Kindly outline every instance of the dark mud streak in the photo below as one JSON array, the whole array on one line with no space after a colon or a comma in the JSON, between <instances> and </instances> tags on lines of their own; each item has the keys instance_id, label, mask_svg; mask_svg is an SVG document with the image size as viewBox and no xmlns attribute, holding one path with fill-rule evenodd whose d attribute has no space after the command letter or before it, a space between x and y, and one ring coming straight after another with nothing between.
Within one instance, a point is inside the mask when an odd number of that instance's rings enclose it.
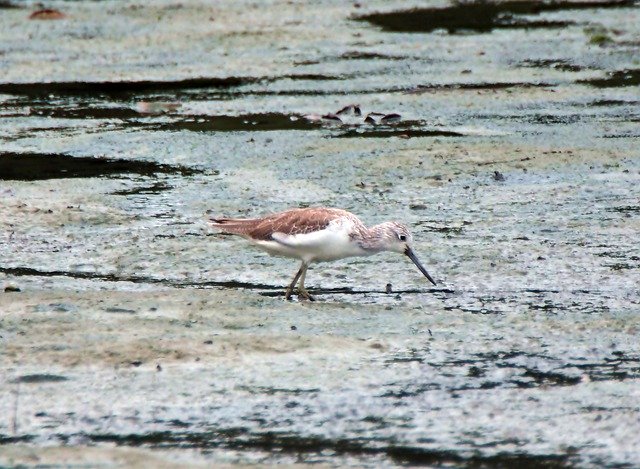
<instances>
[{"instance_id":1,"label":"dark mud streak","mask_svg":"<svg viewBox=\"0 0 640 469\"><path fill-rule=\"evenodd\" d=\"M577 72L585 70L587 67L579 65L573 64L566 60L556 59L543 59L537 60L529 59L521 62L516 66L527 68L550 68L562 71L573 72Z\"/></svg>"},{"instance_id":2,"label":"dark mud streak","mask_svg":"<svg viewBox=\"0 0 640 469\"><path fill-rule=\"evenodd\" d=\"M348 77L340 75L306 74L291 74L282 76L268 77L211 77L193 78L178 80L150 80L128 81L86 82L78 81L56 82L0 83L0 94L25 95L35 97L46 97L51 95L74 96L90 96L94 97L97 95L127 97L137 95L200 89L229 89L257 83L270 83L285 79L300 81L338 81L347 79Z\"/></svg>"},{"instance_id":3,"label":"dark mud streak","mask_svg":"<svg viewBox=\"0 0 640 469\"><path fill-rule=\"evenodd\" d=\"M535 114L527 116L513 116L512 120L522 122L544 125L554 125L559 124L568 125L586 121L593 119L597 119L599 116L595 115L579 114L564 115L542 114Z\"/></svg>"},{"instance_id":4,"label":"dark mud streak","mask_svg":"<svg viewBox=\"0 0 640 469\"><path fill-rule=\"evenodd\" d=\"M389 55L380 53L354 51L344 52L340 57L340 59L347 60L391 60L395 61L402 60L406 60L410 58L406 56Z\"/></svg>"},{"instance_id":5,"label":"dark mud streak","mask_svg":"<svg viewBox=\"0 0 640 469\"><path fill-rule=\"evenodd\" d=\"M275 432L251 433L246 429L233 428L213 430L209 432L156 432L145 434L118 435L114 434L97 434L81 435L95 443L114 443L119 446L148 446L155 448L187 447L202 449L221 448L239 450L265 451L271 453L296 454L303 463L306 456L312 456L314 463L323 458L322 453L328 452L339 455L348 455L357 457L384 456L400 464L439 466L443 465L477 469L490 467L495 468L505 468L517 467L531 469L545 468L550 469L569 467L570 457L564 454L540 455L530 455L519 453L501 453L490 456L475 455L468 457L453 450L423 448L396 444L383 440L374 440L374 446L369 440L349 439L330 439L319 437L311 437Z\"/></svg>"},{"instance_id":6,"label":"dark mud streak","mask_svg":"<svg viewBox=\"0 0 640 469\"><path fill-rule=\"evenodd\" d=\"M585 372L592 381L601 381L612 380L623 381L627 379L635 379L640 378L640 357L636 356L629 357L605 358L604 362L600 363L569 363L564 365L563 368L576 368Z\"/></svg>"},{"instance_id":7,"label":"dark mud streak","mask_svg":"<svg viewBox=\"0 0 640 469\"><path fill-rule=\"evenodd\" d=\"M88 280L94 280L114 282L126 282L148 284L160 284L178 288L223 288L257 290L275 290L271 292L260 292L262 296L275 297L283 295L285 286L233 281L182 282L159 278L136 276L120 276L112 274L103 274L83 272L63 271L46 271L25 267L0 267L0 273L18 277L23 276L50 277L65 277ZM338 294L359 295L371 294L376 295L389 295L383 291L373 290L354 290L348 287L317 290L310 288L310 292L317 294L329 294L334 293ZM456 291L445 288L433 288L424 290L418 289L411 289L394 291L391 295L436 293L452 294Z\"/></svg>"},{"instance_id":8,"label":"dark mud streak","mask_svg":"<svg viewBox=\"0 0 640 469\"><path fill-rule=\"evenodd\" d=\"M0 272L8 275L19 276L65 277L88 280L97 280L113 282L125 282L149 284L159 284L171 286L178 288L193 287L197 285L201 287L220 287L238 289L282 289L282 287L260 284L254 284L245 282L227 281L214 281L204 282L200 284L175 282L165 279L161 279L149 277L135 276L128 277L111 274L103 274L83 272L61 271L46 271L25 267L0 267Z\"/></svg>"},{"instance_id":9,"label":"dark mud streak","mask_svg":"<svg viewBox=\"0 0 640 469\"><path fill-rule=\"evenodd\" d=\"M581 377L569 376L554 372L543 372L539 370L531 369L527 368L521 376L525 378L530 378L534 380L534 382L526 382L515 380L511 381L521 388L530 388L542 386L571 386L579 384L582 380Z\"/></svg>"},{"instance_id":10,"label":"dark mud streak","mask_svg":"<svg viewBox=\"0 0 640 469\"><path fill-rule=\"evenodd\" d=\"M203 171L185 167L160 164L148 161L87 157L79 157L63 154L0 152L0 180L9 180L30 181L69 178L84 178L116 176L126 174L136 174L144 176L154 176L158 174L178 174L186 176L202 173Z\"/></svg>"},{"instance_id":11,"label":"dark mud streak","mask_svg":"<svg viewBox=\"0 0 640 469\"><path fill-rule=\"evenodd\" d=\"M298 89L276 90L258 90L236 91L225 94L224 99L234 99L249 96L291 96L295 97L306 96L332 96L330 97L342 96L351 97L357 95L382 94L386 93L403 92L407 91L407 87L398 87L380 88L363 88L348 90L341 90L331 89L325 90L317 89Z\"/></svg>"},{"instance_id":12,"label":"dark mud streak","mask_svg":"<svg viewBox=\"0 0 640 469\"><path fill-rule=\"evenodd\" d=\"M313 123L301 116L291 115L276 113L266 113L262 114L251 114L235 116L222 115L212 116L190 116L186 118L172 122L154 125L155 129L161 131L182 131L184 130L196 132L221 132L244 131L252 132L259 131L304 130L316 130L322 128L319 123Z\"/></svg>"},{"instance_id":13,"label":"dark mud streak","mask_svg":"<svg viewBox=\"0 0 640 469\"><path fill-rule=\"evenodd\" d=\"M238 99L250 96L267 97L272 96L291 96L295 97L310 96L332 96L330 97L343 96L350 97L358 95L364 95L403 92L407 92L407 87L399 86L381 88L377 87L373 88L343 89L327 89L313 88L291 89L291 88L275 90L269 89L250 89L210 92L206 91L182 93L190 100L231 100ZM169 95L160 97L168 100L180 98L180 93ZM154 94L154 98L159 97Z\"/></svg>"},{"instance_id":14,"label":"dark mud streak","mask_svg":"<svg viewBox=\"0 0 640 469\"><path fill-rule=\"evenodd\" d=\"M30 115L64 119L118 119L122 120L137 119L147 116L129 107L109 107L87 106L79 103L72 108L60 106L60 107L45 106L39 107L36 105L32 107Z\"/></svg>"},{"instance_id":15,"label":"dark mud streak","mask_svg":"<svg viewBox=\"0 0 640 469\"><path fill-rule=\"evenodd\" d=\"M467 368L466 381L461 385L446 387L439 384L410 381L398 381L389 383L385 386L386 390L378 397L396 399L413 398L432 391L446 389L446 391L455 393L472 390L515 387L524 389L574 386L582 383L585 377L592 381L623 381L629 379L636 379L640 377L640 357L636 355L628 355L621 351L612 352L613 357L606 357L598 362L583 363L580 359L562 363L560 359L542 354L533 354L516 350L485 354L476 354L476 359L449 360L434 362L430 360L430 351L426 349L413 349L407 352L397 355L385 361L388 367L403 363L414 362L428 365L438 370L445 375L450 374L453 368ZM513 371L513 376L502 381L491 381L484 378L489 370L508 369ZM547 363L544 368L550 365L557 364L553 369L546 371L523 365L520 358L533 359Z\"/></svg>"},{"instance_id":16,"label":"dark mud streak","mask_svg":"<svg viewBox=\"0 0 640 469\"><path fill-rule=\"evenodd\" d=\"M173 113L152 114L143 114L131 108L125 107L110 108L106 107L93 107L80 104L76 108L60 107L34 107L31 112L31 116L39 116L64 119L103 119L110 120L117 119L127 122L126 128L130 129L136 127L154 131L176 131L211 132L246 131L315 130L322 127L321 123L309 121L300 115L276 113L262 113L239 115L199 115L173 114L171 122L158 123L153 117L170 115Z\"/></svg>"},{"instance_id":17,"label":"dark mud streak","mask_svg":"<svg viewBox=\"0 0 640 469\"><path fill-rule=\"evenodd\" d=\"M634 101L614 100L610 100L604 99L606 100L597 100L590 103L587 105L594 107L607 107L628 106L636 106L640 105L640 101Z\"/></svg>"},{"instance_id":18,"label":"dark mud streak","mask_svg":"<svg viewBox=\"0 0 640 469\"><path fill-rule=\"evenodd\" d=\"M561 1L549 2L527 1L485 2L461 2L445 8L418 8L410 10L376 13L354 17L357 21L365 21L380 27L385 31L392 32L426 33L441 29L447 30L450 34L465 31L471 31L479 33L487 33L495 29L503 28L514 29L555 28L563 27L575 24L571 21L555 21L533 20L519 16L524 15L531 16L546 12L553 12L567 10L629 7L634 5L634 0L606 0L602 1Z\"/></svg>"},{"instance_id":19,"label":"dark mud streak","mask_svg":"<svg viewBox=\"0 0 640 469\"><path fill-rule=\"evenodd\" d=\"M136 187L131 189L126 189L112 192L111 195L127 196L136 195L156 195L170 190L174 187L163 182L157 182L157 183L147 186Z\"/></svg>"},{"instance_id":20,"label":"dark mud streak","mask_svg":"<svg viewBox=\"0 0 640 469\"><path fill-rule=\"evenodd\" d=\"M399 296L404 294L415 295L435 293L453 294L455 291L450 289L444 288L416 289L395 290L391 293L387 293L382 290L356 290L349 287L344 287L316 289L312 287L308 287L307 290L315 296L327 294L350 295L358 296L361 295L365 296L369 295L376 296ZM259 294L263 296L272 297L280 296L282 294L278 292L260 292ZM285 286L277 288L283 290Z\"/></svg>"},{"instance_id":21,"label":"dark mud streak","mask_svg":"<svg viewBox=\"0 0 640 469\"><path fill-rule=\"evenodd\" d=\"M196 78L172 81L152 80L109 82L46 82L24 83L0 83L0 93L5 94L36 96L63 95L77 95L81 96L88 95L92 96L101 95L132 95L203 88L223 89L237 87L258 82L260 78L246 77L227 77L223 78Z\"/></svg>"},{"instance_id":22,"label":"dark mud streak","mask_svg":"<svg viewBox=\"0 0 640 469\"><path fill-rule=\"evenodd\" d=\"M300 81L340 81L345 80L350 77L343 75L334 75L312 74L296 74L284 75L279 77L269 78L265 78L260 81L267 82L275 82L280 80L285 79Z\"/></svg>"},{"instance_id":23,"label":"dark mud streak","mask_svg":"<svg viewBox=\"0 0 640 469\"><path fill-rule=\"evenodd\" d=\"M0 446L5 445L24 443L28 443L35 440L35 436L31 435L12 436L4 435L0 434Z\"/></svg>"},{"instance_id":24,"label":"dark mud streak","mask_svg":"<svg viewBox=\"0 0 640 469\"><path fill-rule=\"evenodd\" d=\"M497 82L493 83L461 83L439 84L433 84L419 85L416 87L409 90L405 90L405 93L410 94L416 94L446 90L499 90L513 88L551 88L556 86L555 84L544 82Z\"/></svg>"},{"instance_id":25,"label":"dark mud streak","mask_svg":"<svg viewBox=\"0 0 640 469\"><path fill-rule=\"evenodd\" d=\"M568 455L536 455L520 453L507 453L503 452L492 456L473 456L467 459L452 451L433 451L410 447L395 447L386 452L394 460L402 464L431 466L450 465L455 464L459 467L470 469L484 469L488 468L503 469L519 468L524 469L557 469L570 467L570 459Z\"/></svg>"},{"instance_id":26,"label":"dark mud streak","mask_svg":"<svg viewBox=\"0 0 640 469\"><path fill-rule=\"evenodd\" d=\"M399 129L373 129L371 130L354 128L336 135L335 138L380 138L399 137L403 138L426 137L463 137L467 135L458 132L441 130L421 130L411 129L407 130Z\"/></svg>"},{"instance_id":27,"label":"dark mud streak","mask_svg":"<svg viewBox=\"0 0 640 469\"><path fill-rule=\"evenodd\" d=\"M599 88L609 88L633 86L640 86L640 69L634 69L630 70L626 70L611 72L608 73L606 78L596 78L583 80L579 80L577 83Z\"/></svg>"}]
</instances>

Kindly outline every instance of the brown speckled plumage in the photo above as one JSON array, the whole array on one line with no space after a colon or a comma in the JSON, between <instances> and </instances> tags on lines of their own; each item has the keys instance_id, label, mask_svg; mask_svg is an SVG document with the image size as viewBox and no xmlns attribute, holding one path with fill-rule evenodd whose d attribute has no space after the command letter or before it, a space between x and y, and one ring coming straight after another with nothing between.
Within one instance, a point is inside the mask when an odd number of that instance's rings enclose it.
<instances>
[{"instance_id":1,"label":"brown speckled plumage","mask_svg":"<svg viewBox=\"0 0 640 469\"><path fill-rule=\"evenodd\" d=\"M282 233L290 235L305 234L321 230L327 227L331 221L340 218L347 218L364 227L359 219L354 215L344 210L333 208L318 207L320 208L309 208L293 209L256 219L245 219L221 218L211 219L212 226L224 232L238 235L255 240L271 240L273 233Z\"/></svg>"}]
</instances>

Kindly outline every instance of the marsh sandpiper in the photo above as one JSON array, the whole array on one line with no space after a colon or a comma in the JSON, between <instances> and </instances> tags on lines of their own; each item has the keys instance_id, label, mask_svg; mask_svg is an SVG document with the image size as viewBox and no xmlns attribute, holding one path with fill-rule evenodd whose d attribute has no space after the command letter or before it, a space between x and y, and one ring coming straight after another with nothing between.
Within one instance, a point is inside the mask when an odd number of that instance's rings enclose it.
<instances>
[{"instance_id":1,"label":"marsh sandpiper","mask_svg":"<svg viewBox=\"0 0 640 469\"><path fill-rule=\"evenodd\" d=\"M436 286L436 283L420 262L412 248L412 236L406 225L394 222L386 222L367 228L355 214L341 209L319 207L293 209L253 219L219 218L210 218L211 225L224 233L242 236L272 255L300 259L301 265L286 291L285 297L288 301L298 283L298 295L301 299L314 300L304 286L307 269L311 263L332 261L355 256L367 256L385 251L401 253L409 257L427 279Z\"/></svg>"}]
</instances>

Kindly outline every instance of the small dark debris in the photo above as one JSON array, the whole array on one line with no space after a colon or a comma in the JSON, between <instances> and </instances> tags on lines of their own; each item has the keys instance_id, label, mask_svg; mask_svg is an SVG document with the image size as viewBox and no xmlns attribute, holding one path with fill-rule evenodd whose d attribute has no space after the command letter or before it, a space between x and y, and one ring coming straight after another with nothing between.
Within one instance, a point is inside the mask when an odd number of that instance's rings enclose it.
<instances>
[{"instance_id":1,"label":"small dark debris","mask_svg":"<svg viewBox=\"0 0 640 469\"><path fill-rule=\"evenodd\" d=\"M399 122L401 119L401 115L396 113L392 113L386 115L381 118L380 122L384 124L389 124Z\"/></svg>"},{"instance_id":2,"label":"small dark debris","mask_svg":"<svg viewBox=\"0 0 640 469\"><path fill-rule=\"evenodd\" d=\"M108 313L132 314L134 314L137 312L134 310L124 308L114 307L109 307L104 309L104 311Z\"/></svg>"},{"instance_id":3,"label":"small dark debris","mask_svg":"<svg viewBox=\"0 0 640 469\"><path fill-rule=\"evenodd\" d=\"M157 364L156 367L156 371L160 372L161 370L162 372L162 368L160 364Z\"/></svg>"},{"instance_id":4,"label":"small dark debris","mask_svg":"<svg viewBox=\"0 0 640 469\"><path fill-rule=\"evenodd\" d=\"M212 340L206 340L203 342L205 345L209 345L213 344L213 341Z\"/></svg>"},{"instance_id":5,"label":"small dark debris","mask_svg":"<svg viewBox=\"0 0 640 469\"><path fill-rule=\"evenodd\" d=\"M8 285L4 287L4 292L20 292L21 290L18 286L12 285Z\"/></svg>"},{"instance_id":6,"label":"small dark debris","mask_svg":"<svg viewBox=\"0 0 640 469\"><path fill-rule=\"evenodd\" d=\"M336 115L339 115L344 114L351 111L354 115L359 116L361 116L361 110L360 106L356 104L351 104L353 105L348 105L344 107L336 112Z\"/></svg>"},{"instance_id":7,"label":"small dark debris","mask_svg":"<svg viewBox=\"0 0 640 469\"><path fill-rule=\"evenodd\" d=\"M386 294L390 294L393 293L392 285L391 283L387 283L385 287L385 290Z\"/></svg>"},{"instance_id":8,"label":"small dark debris","mask_svg":"<svg viewBox=\"0 0 640 469\"><path fill-rule=\"evenodd\" d=\"M296 331L297 329L298 328L294 325L293 325L289 328L293 331Z\"/></svg>"},{"instance_id":9,"label":"small dark debris","mask_svg":"<svg viewBox=\"0 0 640 469\"><path fill-rule=\"evenodd\" d=\"M338 123L342 123L342 120L337 115L332 113L329 113L322 116L322 119L326 121Z\"/></svg>"},{"instance_id":10,"label":"small dark debris","mask_svg":"<svg viewBox=\"0 0 640 469\"><path fill-rule=\"evenodd\" d=\"M143 362L139 360L135 360L135 361L130 362L130 366L131 365L135 367L139 367Z\"/></svg>"},{"instance_id":11,"label":"small dark debris","mask_svg":"<svg viewBox=\"0 0 640 469\"><path fill-rule=\"evenodd\" d=\"M17 378L12 382L17 383L34 383L55 382L59 382L66 381L70 378L65 377L65 376L43 373L41 374L35 374L23 375Z\"/></svg>"},{"instance_id":12,"label":"small dark debris","mask_svg":"<svg viewBox=\"0 0 640 469\"><path fill-rule=\"evenodd\" d=\"M31 13L29 16L29 19L34 20L58 20L66 18L66 15L60 11L55 9L41 9Z\"/></svg>"},{"instance_id":13,"label":"small dark debris","mask_svg":"<svg viewBox=\"0 0 640 469\"><path fill-rule=\"evenodd\" d=\"M496 181L501 181L499 182L505 181L505 178L503 174L498 171L494 171L493 178Z\"/></svg>"}]
</instances>

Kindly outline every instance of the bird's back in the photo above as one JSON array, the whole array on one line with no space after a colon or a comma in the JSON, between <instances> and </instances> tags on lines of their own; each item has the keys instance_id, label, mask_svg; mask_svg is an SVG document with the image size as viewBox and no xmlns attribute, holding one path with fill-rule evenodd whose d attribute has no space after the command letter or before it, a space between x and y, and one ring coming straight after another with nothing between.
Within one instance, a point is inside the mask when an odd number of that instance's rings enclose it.
<instances>
[{"instance_id":1,"label":"bird's back","mask_svg":"<svg viewBox=\"0 0 640 469\"><path fill-rule=\"evenodd\" d=\"M316 208L307 208L293 209L259 218L249 219L223 218L211 218L211 225L223 232L242 236L255 240L271 240L274 233L283 233L289 235L305 234L325 229L331 221L341 218L346 218L358 224L362 224L356 216L342 209L320 207Z\"/></svg>"}]
</instances>

